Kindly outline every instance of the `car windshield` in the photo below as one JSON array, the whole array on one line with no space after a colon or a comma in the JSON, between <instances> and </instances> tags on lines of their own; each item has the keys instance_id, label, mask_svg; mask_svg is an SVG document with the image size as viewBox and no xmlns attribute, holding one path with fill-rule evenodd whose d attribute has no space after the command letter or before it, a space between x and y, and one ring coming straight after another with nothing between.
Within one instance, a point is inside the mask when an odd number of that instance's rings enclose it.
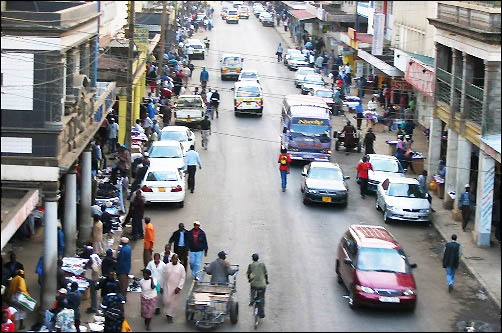
<instances>
[{"instance_id":1,"label":"car windshield","mask_svg":"<svg viewBox=\"0 0 502 333\"><path fill-rule=\"evenodd\" d=\"M186 133L181 131L164 131L162 132L161 133L161 140L165 141L166 140L171 140L181 142L188 141L188 137Z\"/></svg>"},{"instance_id":2,"label":"car windshield","mask_svg":"<svg viewBox=\"0 0 502 333\"><path fill-rule=\"evenodd\" d=\"M395 173L401 172L401 168L396 160L384 159L371 159L371 163L374 171L392 172Z\"/></svg>"},{"instance_id":3,"label":"car windshield","mask_svg":"<svg viewBox=\"0 0 502 333\"><path fill-rule=\"evenodd\" d=\"M321 85L324 84L322 77L315 75L316 76L309 75L305 77L305 83Z\"/></svg>"},{"instance_id":4,"label":"car windshield","mask_svg":"<svg viewBox=\"0 0 502 333\"><path fill-rule=\"evenodd\" d=\"M294 118L291 127L291 134L301 134L309 136L317 136L324 135L328 136L330 128L329 127L329 120L325 119L301 118Z\"/></svg>"},{"instance_id":5,"label":"car windshield","mask_svg":"<svg viewBox=\"0 0 502 333\"><path fill-rule=\"evenodd\" d=\"M242 72L241 77L241 79L253 78L257 78L257 74L252 72Z\"/></svg>"},{"instance_id":6,"label":"car windshield","mask_svg":"<svg viewBox=\"0 0 502 333\"><path fill-rule=\"evenodd\" d=\"M295 53L291 55L291 59L297 61L305 61L305 56L303 54L299 53Z\"/></svg>"},{"instance_id":7,"label":"car windshield","mask_svg":"<svg viewBox=\"0 0 502 333\"><path fill-rule=\"evenodd\" d=\"M309 178L316 179L332 180L339 181L343 180L343 175L340 169L334 168L326 168L323 167L319 168L311 168L309 172Z\"/></svg>"},{"instance_id":8,"label":"car windshield","mask_svg":"<svg viewBox=\"0 0 502 333\"><path fill-rule=\"evenodd\" d=\"M238 57L228 57L223 59L223 65L230 66L239 66L241 62L241 59Z\"/></svg>"},{"instance_id":9,"label":"car windshield","mask_svg":"<svg viewBox=\"0 0 502 333\"><path fill-rule=\"evenodd\" d=\"M306 75L310 73L314 73L315 71L315 69L311 68L301 68L295 73L298 75Z\"/></svg>"},{"instance_id":10,"label":"car windshield","mask_svg":"<svg viewBox=\"0 0 502 333\"><path fill-rule=\"evenodd\" d=\"M332 92L328 90L317 90L314 95L317 96L325 98L329 98L332 97Z\"/></svg>"},{"instance_id":11,"label":"car windshield","mask_svg":"<svg viewBox=\"0 0 502 333\"><path fill-rule=\"evenodd\" d=\"M422 190L418 184L393 183L391 183L388 190L388 195L393 197L397 197L416 198L425 199L426 197L425 193Z\"/></svg>"},{"instance_id":12,"label":"car windshield","mask_svg":"<svg viewBox=\"0 0 502 333\"><path fill-rule=\"evenodd\" d=\"M236 93L236 97L259 97L260 95L260 91L259 87L253 86L248 86L244 87L240 87L238 88Z\"/></svg>"},{"instance_id":13,"label":"car windshield","mask_svg":"<svg viewBox=\"0 0 502 333\"><path fill-rule=\"evenodd\" d=\"M407 258L403 251L394 249L378 248L360 248L357 261L357 269L364 271L391 272L392 273L410 273L410 270Z\"/></svg>"},{"instance_id":14,"label":"car windshield","mask_svg":"<svg viewBox=\"0 0 502 333\"><path fill-rule=\"evenodd\" d=\"M177 171L172 170L170 171L155 171L149 172L147 176L146 181L177 181L178 179L177 175Z\"/></svg>"},{"instance_id":15,"label":"car windshield","mask_svg":"<svg viewBox=\"0 0 502 333\"><path fill-rule=\"evenodd\" d=\"M196 45L190 45L195 49L201 49L204 47L201 45L194 44Z\"/></svg>"},{"instance_id":16,"label":"car windshield","mask_svg":"<svg viewBox=\"0 0 502 333\"><path fill-rule=\"evenodd\" d=\"M233 10L229 10L231 11L228 11L228 15L237 15L237 11Z\"/></svg>"},{"instance_id":17,"label":"car windshield","mask_svg":"<svg viewBox=\"0 0 502 333\"><path fill-rule=\"evenodd\" d=\"M193 108L201 108L202 106L202 101L200 97L198 96L196 97L189 97L179 98L176 103L177 108L178 107Z\"/></svg>"},{"instance_id":18,"label":"car windshield","mask_svg":"<svg viewBox=\"0 0 502 333\"><path fill-rule=\"evenodd\" d=\"M180 147L174 146L152 146L149 152L150 159L151 158L183 158L182 153Z\"/></svg>"}]
</instances>

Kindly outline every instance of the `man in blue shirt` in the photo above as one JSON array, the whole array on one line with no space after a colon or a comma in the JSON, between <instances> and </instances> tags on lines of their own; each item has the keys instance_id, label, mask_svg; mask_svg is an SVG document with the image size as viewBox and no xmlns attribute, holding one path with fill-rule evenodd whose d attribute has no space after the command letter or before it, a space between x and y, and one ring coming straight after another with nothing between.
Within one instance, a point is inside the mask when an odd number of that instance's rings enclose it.
<instances>
[{"instance_id":1,"label":"man in blue shirt","mask_svg":"<svg viewBox=\"0 0 502 333\"><path fill-rule=\"evenodd\" d=\"M363 113L364 109L363 108L362 102L363 101L359 100L359 104L356 106L355 111L356 109L356 113L357 119L356 117L357 123L357 130L361 130L362 120L364 118Z\"/></svg>"},{"instance_id":2,"label":"man in blue shirt","mask_svg":"<svg viewBox=\"0 0 502 333\"><path fill-rule=\"evenodd\" d=\"M466 227L469 221L469 220L471 213L471 208L474 202L474 196L471 194L470 189L470 185L466 183L465 187L465 191L461 194L458 204L460 211L461 209L462 215L462 228L463 232L466 232Z\"/></svg>"},{"instance_id":3,"label":"man in blue shirt","mask_svg":"<svg viewBox=\"0 0 502 333\"><path fill-rule=\"evenodd\" d=\"M205 67L203 67L202 72L201 70L200 77L201 87L204 89L206 86L209 79L209 74Z\"/></svg>"},{"instance_id":4,"label":"man in blue shirt","mask_svg":"<svg viewBox=\"0 0 502 333\"><path fill-rule=\"evenodd\" d=\"M155 111L155 106L153 102L154 101L150 101L148 104L148 116L150 119L154 119L155 117L156 112Z\"/></svg>"},{"instance_id":5,"label":"man in blue shirt","mask_svg":"<svg viewBox=\"0 0 502 333\"><path fill-rule=\"evenodd\" d=\"M171 244L174 244L174 253L178 254L179 259L187 271L188 251L188 243L186 238L187 234L187 230L184 227L184 223L179 223L179 229L174 232L170 238L168 244L168 248L171 249Z\"/></svg>"},{"instance_id":6,"label":"man in blue shirt","mask_svg":"<svg viewBox=\"0 0 502 333\"><path fill-rule=\"evenodd\" d=\"M129 280L128 276L131 268L131 248L128 243L129 243L129 239L126 237L122 237L120 240L121 248L117 258L116 271L119 282L122 296L127 299L127 289Z\"/></svg>"},{"instance_id":7,"label":"man in blue shirt","mask_svg":"<svg viewBox=\"0 0 502 333\"><path fill-rule=\"evenodd\" d=\"M57 246L58 258L62 258L64 255L64 233L60 226L58 226L57 229Z\"/></svg>"},{"instance_id":8,"label":"man in blue shirt","mask_svg":"<svg viewBox=\"0 0 502 333\"><path fill-rule=\"evenodd\" d=\"M200 170L202 168L201 166L199 154L194 150L196 146L192 145L191 144L190 149L186 154L185 159L185 172L188 173L188 187L192 193L194 192L195 180L195 178L196 168L198 164Z\"/></svg>"}]
</instances>

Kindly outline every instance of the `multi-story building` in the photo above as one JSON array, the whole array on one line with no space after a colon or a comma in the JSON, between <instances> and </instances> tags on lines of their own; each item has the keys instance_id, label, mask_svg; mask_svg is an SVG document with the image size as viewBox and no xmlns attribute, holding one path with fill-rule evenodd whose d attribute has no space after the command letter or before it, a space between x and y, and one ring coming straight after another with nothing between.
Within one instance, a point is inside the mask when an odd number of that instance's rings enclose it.
<instances>
[{"instance_id":1,"label":"multi-story building","mask_svg":"<svg viewBox=\"0 0 502 333\"><path fill-rule=\"evenodd\" d=\"M2 1L1 73L2 77L1 122L2 141L1 146L1 179L3 188L14 188L10 191L2 191L2 213L6 202L13 201L6 222L2 214L2 247L9 240L37 202L42 201L45 209L43 260L44 270L42 308L49 306L56 292L57 238L58 217L63 221L65 236L65 255L75 255L77 228L77 188L76 165L80 167L80 185L78 237L82 241L90 240L92 225L90 208L92 195L91 158L90 142L99 128L106 113L114 102L115 82L97 82L98 34L100 11L96 2L22 1ZM58 215L58 202L64 199L64 214Z\"/></svg>"},{"instance_id":2,"label":"multi-story building","mask_svg":"<svg viewBox=\"0 0 502 333\"><path fill-rule=\"evenodd\" d=\"M430 126L430 142L428 169L433 171L440 159L446 159L446 167L445 192L455 191L454 216L459 219L457 204L465 184L470 184L476 196L475 222L473 236L478 246L489 246L493 205L499 203L500 172L501 80L501 11L500 2L486 1L438 1L437 16L428 20L436 28L435 41L435 107ZM448 128L448 138L446 147L441 147L441 128ZM452 197L449 195L445 195L445 203L451 205Z\"/></svg>"}]
</instances>

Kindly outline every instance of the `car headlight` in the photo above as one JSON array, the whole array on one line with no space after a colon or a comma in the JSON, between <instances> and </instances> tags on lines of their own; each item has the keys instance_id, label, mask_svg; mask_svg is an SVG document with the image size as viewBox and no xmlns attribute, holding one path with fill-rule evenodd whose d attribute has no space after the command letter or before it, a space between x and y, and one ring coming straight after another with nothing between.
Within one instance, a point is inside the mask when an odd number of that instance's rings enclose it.
<instances>
[{"instance_id":1,"label":"car headlight","mask_svg":"<svg viewBox=\"0 0 502 333\"><path fill-rule=\"evenodd\" d=\"M376 180L372 180L370 179L369 178L368 183L374 185L378 185L379 183L380 182Z\"/></svg>"},{"instance_id":2,"label":"car headlight","mask_svg":"<svg viewBox=\"0 0 502 333\"><path fill-rule=\"evenodd\" d=\"M430 213L430 209L422 209L421 208L420 213L428 213L426 214Z\"/></svg>"},{"instance_id":3,"label":"car headlight","mask_svg":"<svg viewBox=\"0 0 502 333\"><path fill-rule=\"evenodd\" d=\"M415 294L415 290L413 289L408 289L402 292L402 294L406 296L410 296Z\"/></svg>"},{"instance_id":4,"label":"car headlight","mask_svg":"<svg viewBox=\"0 0 502 333\"><path fill-rule=\"evenodd\" d=\"M317 194L318 192L318 191L314 189L310 189L306 188L306 192L310 194Z\"/></svg>"},{"instance_id":5,"label":"car headlight","mask_svg":"<svg viewBox=\"0 0 502 333\"><path fill-rule=\"evenodd\" d=\"M363 292L372 294L376 292L371 288L364 286L356 285L356 290L361 291Z\"/></svg>"},{"instance_id":6,"label":"car headlight","mask_svg":"<svg viewBox=\"0 0 502 333\"><path fill-rule=\"evenodd\" d=\"M394 206L387 206L387 210L394 212L399 212L399 208Z\"/></svg>"}]
</instances>

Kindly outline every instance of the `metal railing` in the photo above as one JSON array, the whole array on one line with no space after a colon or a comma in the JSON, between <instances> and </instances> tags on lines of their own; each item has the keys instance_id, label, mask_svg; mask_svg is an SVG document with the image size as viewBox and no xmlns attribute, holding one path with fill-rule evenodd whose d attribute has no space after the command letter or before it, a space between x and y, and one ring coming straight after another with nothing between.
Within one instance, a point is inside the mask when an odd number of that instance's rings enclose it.
<instances>
[{"instance_id":1,"label":"metal railing","mask_svg":"<svg viewBox=\"0 0 502 333\"><path fill-rule=\"evenodd\" d=\"M447 72L447 71L440 68L437 68L436 74L436 78L439 79L445 83L450 84L451 82L451 73Z\"/></svg>"},{"instance_id":2,"label":"metal railing","mask_svg":"<svg viewBox=\"0 0 502 333\"><path fill-rule=\"evenodd\" d=\"M450 105L451 99L451 86L448 84L442 81L437 79L436 82L436 91L437 99L447 104L448 105Z\"/></svg>"}]
</instances>

